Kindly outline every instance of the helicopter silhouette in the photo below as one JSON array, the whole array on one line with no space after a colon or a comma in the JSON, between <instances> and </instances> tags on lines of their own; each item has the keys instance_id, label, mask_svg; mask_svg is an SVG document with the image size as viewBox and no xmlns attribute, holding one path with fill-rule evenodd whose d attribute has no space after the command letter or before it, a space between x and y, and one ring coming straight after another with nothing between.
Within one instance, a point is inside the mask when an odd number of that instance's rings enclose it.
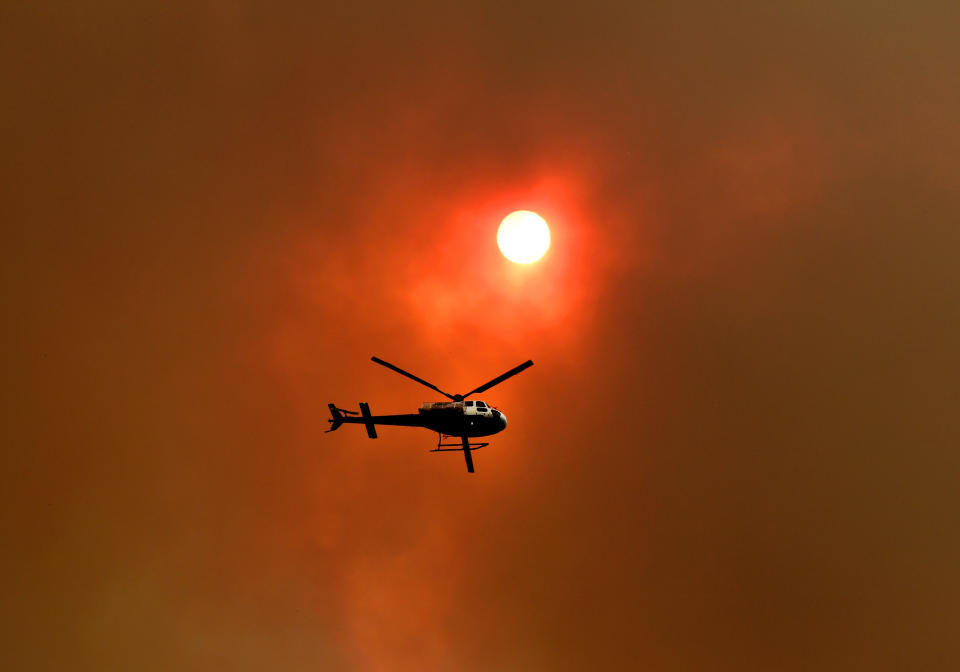
<instances>
[{"instance_id":1,"label":"helicopter silhouette","mask_svg":"<svg viewBox=\"0 0 960 672\"><path fill-rule=\"evenodd\" d=\"M488 390L533 365L532 359L527 361L465 394L450 394L430 383L390 363L373 356L373 361L442 394L451 401L423 402L417 413L379 416L371 415L368 403L359 402L359 412L338 408L332 403L328 404L332 416L330 420L331 428L326 432L332 432L345 423L364 424L369 438L377 438L376 425L421 427L437 432L439 436L437 447L430 452L454 452L463 451L468 472L474 473L472 452L490 444L488 443L471 443L469 438L489 436L503 431L507 425L507 417L502 411L482 401L467 401L466 397ZM444 443L444 439L459 438L459 443Z\"/></svg>"}]
</instances>

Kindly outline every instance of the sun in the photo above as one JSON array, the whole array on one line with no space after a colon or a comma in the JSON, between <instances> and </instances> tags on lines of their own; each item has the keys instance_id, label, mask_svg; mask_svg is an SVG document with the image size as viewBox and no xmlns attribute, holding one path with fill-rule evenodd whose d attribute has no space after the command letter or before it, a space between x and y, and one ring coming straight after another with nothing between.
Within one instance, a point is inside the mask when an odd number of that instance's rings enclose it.
<instances>
[{"instance_id":1,"label":"sun","mask_svg":"<svg viewBox=\"0 0 960 672\"><path fill-rule=\"evenodd\" d=\"M501 251L506 258L517 263L528 264L538 260L545 254L550 244L550 230L545 220L535 212L520 210L511 213L502 220L497 233L497 242Z\"/></svg>"}]
</instances>

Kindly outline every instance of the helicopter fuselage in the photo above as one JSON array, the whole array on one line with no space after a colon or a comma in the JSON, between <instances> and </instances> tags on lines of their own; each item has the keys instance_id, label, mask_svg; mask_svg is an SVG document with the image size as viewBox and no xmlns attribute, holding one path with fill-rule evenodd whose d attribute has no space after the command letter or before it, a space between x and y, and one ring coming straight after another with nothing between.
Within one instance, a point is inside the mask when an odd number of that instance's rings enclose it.
<instances>
[{"instance_id":1,"label":"helicopter fuselage","mask_svg":"<svg viewBox=\"0 0 960 672\"><path fill-rule=\"evenodd\" d=\"M346 423L422 427L447 436L456 436L479 437L492 435L503 431L507 425L506 415L501 411L480 401L463 401L459 402L425 402L416 414L372 415L368 417L344 417L342 421Z\"/></svg>"},{"instance_id":2,"label":"helicopter fuselage","mask_svg":"<svg viewBox=\"0 0 960 672\"><path fill-rule=\"evenodd\" d=\"M492 435L504 430L507 425L506 414L482 401L462 401L460 402L428 402L423 404L417 413L423 420L423 426L439 433L451 436L461 436L478 437Z\"/></svg>"}]
</instances>

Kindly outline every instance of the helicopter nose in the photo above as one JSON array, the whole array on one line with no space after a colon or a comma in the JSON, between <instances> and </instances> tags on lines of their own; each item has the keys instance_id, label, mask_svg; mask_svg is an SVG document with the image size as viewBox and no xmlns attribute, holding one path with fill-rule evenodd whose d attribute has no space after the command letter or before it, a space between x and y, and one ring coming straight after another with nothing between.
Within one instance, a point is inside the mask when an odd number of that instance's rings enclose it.
<instances>
[{"instance_id":1,"label":"helicopter nose","mask_svg":"<svg viewBox=\"0 0 960 672\"><path fill-rule=\"evenodd\" d=\"M502 411L500 414L500 419L502 424L505 429L507 425L508 424L507 417Z\"/></svg>"}]
</instances>

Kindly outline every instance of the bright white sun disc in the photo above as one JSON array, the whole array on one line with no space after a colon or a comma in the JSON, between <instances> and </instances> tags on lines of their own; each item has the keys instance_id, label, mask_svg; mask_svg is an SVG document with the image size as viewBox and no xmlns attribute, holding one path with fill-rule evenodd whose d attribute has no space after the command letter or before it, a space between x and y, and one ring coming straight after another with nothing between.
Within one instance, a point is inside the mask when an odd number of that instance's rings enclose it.
<instances>
[{"instance_id":1,"label":"bright white sun disc","mask_svg":"<svg viewBox=\"0 0 960 672\"><path fill-rule=\"evenodd\" d=\"M548 225L542 217L531 211L520 210L511 213L502 220L497 233L497 242L501 251L506 258L517 263L528 264L541 258L546 252L550 244L550 233Z\"/></svg>"}]
</instances>

